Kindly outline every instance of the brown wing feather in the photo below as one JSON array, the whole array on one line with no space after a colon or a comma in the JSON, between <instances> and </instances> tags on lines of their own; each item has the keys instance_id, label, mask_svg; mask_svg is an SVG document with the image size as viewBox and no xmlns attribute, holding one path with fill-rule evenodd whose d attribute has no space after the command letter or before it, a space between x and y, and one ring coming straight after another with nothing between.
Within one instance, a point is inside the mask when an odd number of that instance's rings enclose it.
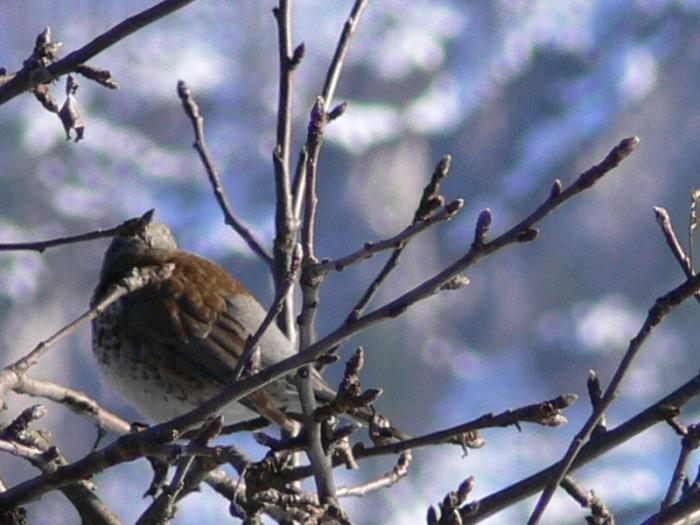
<instances>
[{"instance_id":1,"label":"brown wing feather","mask_svg":"<svg viewBox=\"0 0 700 525\"><path fill-rule=\"evenodd\" d=\"M143 340L151 339L164 344L172 354L172 358L189 366L199 367L224 384L235 366L249 333L228 314L225 293L229 292L250 295L242 286L217 264L184 252L179 252L170 256L167 261L175 264L172 276L166 280L138 291L127 297L128 306L125 310L125 321L131 331Z\"/></svg>"},{"instance_id":2,"label":"brown wing feather","mask_svg":"<svg viewBox=\"0 0 700 525\"><path fill-rule=\"evenodd\" d=\"M246 339L257 326L244 326L242 322L249 324L260 323L265 311L246 289L223 269L214 263L185 252L175 252L162 262L171 262L175 264L171 278L135 292L126 298L125 319L128 329L144 341L150 339L157 342L153 347L168 353L173 366L186 370L197 370L220 383L222 387L228 382L242 352ZM241 402L279 424L281 411L277 410L264 389ZM264 366L271 364L291 355L291 346L281 333L277 334L268 333L266 350L275 354ZM330 399L334 392L314 369L312 381L320 399ZM296 397L296 390L291 383L280 382L276 389L289 400ZM235 308L242 308L245 303L248 313L245 321L239 320L240 313ZM277 329L272 327L268 331Z\"/></svg>"}]
</instances>

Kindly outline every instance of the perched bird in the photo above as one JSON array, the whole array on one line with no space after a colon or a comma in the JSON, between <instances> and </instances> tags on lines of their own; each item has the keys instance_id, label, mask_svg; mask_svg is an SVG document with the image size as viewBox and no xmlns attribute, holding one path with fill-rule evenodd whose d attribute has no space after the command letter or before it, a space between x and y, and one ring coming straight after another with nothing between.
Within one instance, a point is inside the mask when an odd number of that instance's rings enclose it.
<instances>
[{"instance_id":1,"label":"perched bird","mask_svg":"<svg viewBox=\"0 0 700 525\"><path fill-rule=\"evenodd\" d=\"M138 412L156 422L165 421L188 411L219 393L231 379L247 338L258 329L267 312L244 286L220 266L208 260L178 249L175 238L167 226L153 220L140 231L127 236L115 236L106 252L100 274L100 280L92 299L93 305L105 297L111 286L130 273L133 268L156 267L172 262L174 268L169 278L148 285L118 300L92 322L92 344L94 353L105 378ZM285 411L300 412L298 393L291 376L286 376L225 409L224 416L228 423L261 415L281 426L288 422ZM294 350L290 342L273 322L259 341L261 369L293 355ZM310 378L318 399L330 400L336 393L314 369Z\"/></svg>"}]
</instances>

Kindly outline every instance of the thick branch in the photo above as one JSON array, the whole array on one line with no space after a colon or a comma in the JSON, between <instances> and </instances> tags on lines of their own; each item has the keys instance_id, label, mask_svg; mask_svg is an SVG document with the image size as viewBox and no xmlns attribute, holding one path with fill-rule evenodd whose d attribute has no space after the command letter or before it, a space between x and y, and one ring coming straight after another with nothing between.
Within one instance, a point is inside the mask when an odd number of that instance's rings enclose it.
<instances>
[{"instance_id":1,"label":"thick branch","mask_svg":"<svg viewBox=\"0 0 700 525\"><path fill-rule=\"evenodd\" d=\"M282 286L290 266L295 243L297 224L296 217L293 212L290 166L291 125L292 115L293 72L301 60L304 50L303 43L292 53L291 0L280 0L279 6L272 10L277 22L280 76L277 118L277 135L276 144L273 154L273 161L275 177L276 199L275 221L276 233L274 248L273 276L277 293ZM290 290L285 298L284 311L278 322L282 330L292 341L296 340L296 327L294 323L293 296Z\"/></svg>"}]
</instances>

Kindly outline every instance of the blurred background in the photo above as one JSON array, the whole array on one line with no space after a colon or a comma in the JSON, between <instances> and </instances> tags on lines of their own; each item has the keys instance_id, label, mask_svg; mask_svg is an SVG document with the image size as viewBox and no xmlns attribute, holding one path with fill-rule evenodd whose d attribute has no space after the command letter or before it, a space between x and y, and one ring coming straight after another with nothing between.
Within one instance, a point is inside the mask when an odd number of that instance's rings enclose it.
<instances>
[{"instance_id":1,"label":"blurred background","mask_svg":"<svg viewBox=\"0 0 700 525\"><path fill-rule=\"evenodd\" d=\"M627 136L638 135L642 142L633 155L599 184L543 220L538 241L498 252L469 271L470 286L430 298L400 318L353 339L344 349L345 358L361 343L368 352L364 385L386 390L377 407L407 432L420 434L571 391L583 396L567 414L571 424L551 430L534 426L484 431L488 445L465 456L453 445L416 451L413 471L395 487L344 503L357 523L423 523L427 507L472 474L476 479L473 497L482 497L556 461L590 412L584 389L589 369L597 370L605 385L654 300L684 279L655 224L652 205L667 206L684 241L691 189L700 184L700 2L692 0L416 0L371 1L350 49L336 100L350 102L347 113L329 126L320 167L319 256L337 257L407 226L435 163L448 152L454 156L451 174L442 188L448 199L466 198L465 208L458 218L415 239L373 306L380 305L440 270L468 250L477 213L487 206L494 212L493 236L529 214L546 197L555 177L567 184ZM224 222L192 146L192 132L175 92L179 78L190 84L204 112L209 143L237 212L270 243L273 236L272 150L274 143L278 67L273 2L201 0L133 35L96 57L91 64L110 69L122 87L112 92L79 77L78 101L87 130L81 143L66 142L61 124L28 94L0 107L0 242L37 240L112 226L155 207L186 249L210 257L235 273L267 305L273 297L268 273ZM51 249L44 254L0 253L0 335L3 366L85 311L108 240ZM681 440L660 424L575 475L608 503L620 523L632 523L655 511L667 487ZM31 52L37 34L49 24L65 55L125 18L155 3L150 1L10 0L0 5L0 65L14 72ZM691 300L665 320L642 351L607 418L613 426L693 377L700 365L698 306ZM351 1L297 0L294 12L294 40L306 43L306 55L296 75L294 159L303 138L309 109L319 91ZM32 373L83 390L130 419L142 419L106 388L93 361L88 327L44 357ZM383 255L325 281L319 328L325 334L343 320L383 262ZM126 522L133 522L149 502L140 498L150 480L149 465L142 461L115 468L96 478L101 494ZM42 420L67 458L76 459L88 452L96 436L90 423L49 402L49 415ZM208 489L182 503L178 525L228 519L226 502ZM31 523L76 523L79 517L56 492L29 506ZM585 512L559 491L543 523L581 523ZM392 468L393 457L363 464L359 472L340 472L340 484L358 483ZM36 474L20 459L0 457L1 476L10 484ZM524 523L534 499L488 520L492 524ZM10 395L6 421L33 400ZM697 402L684 411L682 422L696 422ZM342 372L340 364L328 371L335 383ZM62 100L63 80L52 91ZM261 453L243 439L251 454Z\"/></svg>"}]
</instances>

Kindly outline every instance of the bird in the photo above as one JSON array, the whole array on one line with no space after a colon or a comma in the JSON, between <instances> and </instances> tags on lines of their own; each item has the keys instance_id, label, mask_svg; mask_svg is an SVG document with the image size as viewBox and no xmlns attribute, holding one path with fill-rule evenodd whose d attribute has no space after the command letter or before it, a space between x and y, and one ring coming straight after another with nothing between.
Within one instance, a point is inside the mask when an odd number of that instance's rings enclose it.
<instances>
[{"instance_id":1,"label":"bird","mask_svg":"<svg viewBox=\"0 0 700 525\"><path fill-rule=\"evenodd\" d=\"M165 279L155 281L118 299L92 321L92 348L104 378L138 413L154 422L163 422L188 412L222 391L232 378L248 337L256 332L267 312L258 300L231 274L216 263L180 249L172 232L166 225L151 218L142 228L115 235L105 253L96 287L91 302L92 307L106 297L112 287L136 268L156 268L172 264L172 273ZM260 416L285 428L291 425L287 413L301 411L298 392L291 374L279 379L245 398L226 407L223 413L226 422L231 423ZM272 365L294 354L293 344L273 322L259 340L260 369ZM317 399L327 401L334 399L335 391L312 367L310 379Z\"/></svg>"}]
</instances>

